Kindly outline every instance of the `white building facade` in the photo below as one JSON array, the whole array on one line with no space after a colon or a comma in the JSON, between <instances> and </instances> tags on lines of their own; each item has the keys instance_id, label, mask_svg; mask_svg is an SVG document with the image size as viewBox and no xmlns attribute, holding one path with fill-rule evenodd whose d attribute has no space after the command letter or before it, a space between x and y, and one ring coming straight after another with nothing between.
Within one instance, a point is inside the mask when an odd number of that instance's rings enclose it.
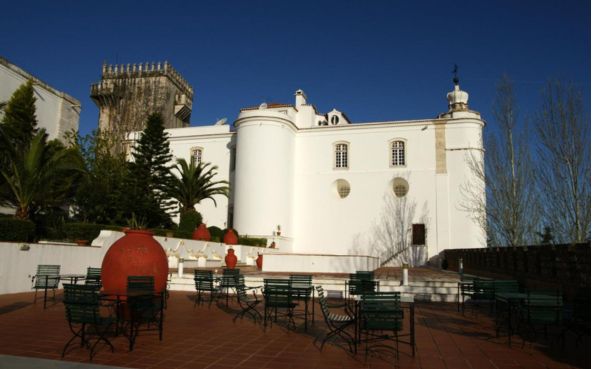
<instances>
[{"instance_id":1,"label":"white building facade","mask_svg":"<svg viewBox=\"0 0 600 369\"><path fill-rule=\"evenodd\" d=\"M36 100L36 115L38 123L38 128L45 128L49 139L58 139L64 142L64 134L71 131L77 132L79 125L79 119L81 108L80 102L76 99L63 92L59 91L38 79L17 66L0 57L0 102L7 102L18 88L29 80L32 79Z\"/></svg>"},{"instance_id":2,"label":"white building facade","mask_svg":"<svg viewBox=\"0 0 600 369\"><path fill-rule=\"evenodd\" d=\"M218 179L229 180L231 189L231 198L217 197L217 207L209 200L203 201L198 207L208 225L223 227L225 223L237 229L240 234L268 238L290 253L320 255L357 255L378 256L382 265L396 265L400 263L422 264L445 249L485 247L486 234L471 212L465 210L470 204L465 192L473 193L474 188L484 197L484 190L469 168L469 161L483 163L482 132L484 122L478 113L467 108L468 95L456 83L454 91L448 93L449 111L433 119L352 124L345 114L335 109L326 114L320 114L300 89L295 94L295 104L262 104L256 107L242 109L232 129L227 125L222 125L169 129L171 149L175 157L212 162L220 167Z\"/></svg>"}]
</instances>

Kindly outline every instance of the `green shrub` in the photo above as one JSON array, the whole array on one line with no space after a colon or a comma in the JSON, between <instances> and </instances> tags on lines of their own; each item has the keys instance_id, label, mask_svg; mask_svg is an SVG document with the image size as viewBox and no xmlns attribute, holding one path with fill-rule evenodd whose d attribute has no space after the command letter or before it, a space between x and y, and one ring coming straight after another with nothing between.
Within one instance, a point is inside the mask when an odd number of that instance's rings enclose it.
<instances>
[{"instance_id":1,"label":"green shrub","mask_svg":"<svg viewBox=\"0 0 600 369\"><path fill-rule=\"evenodd\" d=\"M93 223L65 223L63 226L63 231L65 235L67 241L86 240L90 242L99 236L100 230L109 228L109 226L102 225ZM118 227L120 231L121 227Z\"/></svg>"},{"instance_id":2,"label":"green shrub","mask_svg":"<svg viewBox=\"0 0 600 369\"><path fill-rule=\"evenodd\" d=\"M21 242L26 242L32 240L35 233L35 224L31 221L27 220L23 220L12 217L0 217L0 240L4 241Z\"/></svg>"},{"instance_id":3,"label":"green shrub","mask_svg":"<svg viewBox=\"0 0 600 369\"><path fill-rule=\"evenodd\" d=\"M202 218L201 214L194 210L188 210L190 211L183 212L180 217L180 221L179 226L176 232L175 231L175 236L179 238L184 238L191 239L194 231L198 225L202 223Z\"/></svg>"},{"instance_id":4,"label":"green shrub","mask_svg":"<svg viewBox=\"0 0 600 369\"><path fill-rule=\"evenodd\" d=\"M255 246L262 247L266 247L267 243L267 239L265 238L256 238L244 236L242 236L238 238L238 242L240 245Z\"/></svg>"},{"instance_id":5,"label":"green shrub","mask_svg":"<svg viewBox=\"0 0 600 369\"><path fill-rule=\"evenodd\" d=\"M209 226L208 229L211 235L211 241L216 242L222 242L222 240L224 232L223 230L216 226Z\"/></svg>"},{"instance_id":6,"label":"green shrub","mask_svg":"<svg viewBox=\"0 0 600 369\"><path fill-rule=\"evenodd\" d=\"M172 229L166 228L153 228L149 230L151 231L157 236L166 237L170 235L171 236L173 236L176 232L177 231Z\"/></svg>"}]
</instances>

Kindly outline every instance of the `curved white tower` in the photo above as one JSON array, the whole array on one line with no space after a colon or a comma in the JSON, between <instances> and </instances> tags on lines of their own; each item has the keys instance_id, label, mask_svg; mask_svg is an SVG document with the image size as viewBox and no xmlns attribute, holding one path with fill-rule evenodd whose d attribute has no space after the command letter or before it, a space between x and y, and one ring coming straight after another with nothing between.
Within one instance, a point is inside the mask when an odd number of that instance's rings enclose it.
<instances>
[{"instance_id":1,"label":"curved white tower","mask_svg":"<svg viewBox=\"0 0 600 369\"><path fill-rule=\"evenodd\" d=\"M237 134L236 157L236 177L234 215L234 226L240 234L259 236L271 236L279 224L283 235L291 238L293 225L292 220L293 208L295 133L297 129L289 114L295 114L295 108L285 105L268 105L264 102L260 107L242 110L235 123Z\"/></svg>"},{"instance_id":2,"label":"curved white tower","mask_svg":"<svg viewBox=\"0 0 600 369\"><path fill-rule=\"evenodd\" d=\"M465 248L484 247L486 243L486 233L480 222L485 222L485 219L481 219L482 214L475 214L465 209L472 207L475 200L469 197L476 196L485 203L485 187L481 177L475 174L472 167L483 167L484 155L482 131L485 124L478 112L468 109L468 93L460 89L456 76L454 82L454 90L447 94L449 109L447 113L439 115L445 122L445 154L446 160L449 201L449 225L450 233L448 239L450 248ZM466 197L465 193L471 194Z\"/></svg>"}]
</instances>

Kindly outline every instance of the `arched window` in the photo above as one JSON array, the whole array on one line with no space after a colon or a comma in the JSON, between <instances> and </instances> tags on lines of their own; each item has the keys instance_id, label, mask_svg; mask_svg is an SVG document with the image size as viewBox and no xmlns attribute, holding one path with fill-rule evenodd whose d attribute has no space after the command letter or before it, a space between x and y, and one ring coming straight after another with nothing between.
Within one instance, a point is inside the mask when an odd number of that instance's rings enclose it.
<instances>
[{"instance_id":1,"label":"arched window","mask_svg":"<svg viewBox=\"0 0 600 369\"><path fill-rule=\"evenodd\" d=\"M335 146L335 168L348 168L348 144L344 143L336 143Z\"/></svg>"},{"instance_id":2,"label":"arched window","mask_svg":"<svg viewBox=\"0 0 600 369\"><path fill-rule=\"evenodd\" d=\"M391 165L392 167L401 166L406 166L405 155L405 142L400 140L393 140L390 145Z\"/></svg>"},{"instance_id":3,"label":"arched window","mask_svg":"<svg viewBox=\"0 0 600 369\"><path fill-rule=\"evenodd\" d=\"M202 159L202 157L203 149L199 147L195 147L190 150L191 160L191 164L195 166L199 165L201 163Z\"/></svg>"}]
</instances>

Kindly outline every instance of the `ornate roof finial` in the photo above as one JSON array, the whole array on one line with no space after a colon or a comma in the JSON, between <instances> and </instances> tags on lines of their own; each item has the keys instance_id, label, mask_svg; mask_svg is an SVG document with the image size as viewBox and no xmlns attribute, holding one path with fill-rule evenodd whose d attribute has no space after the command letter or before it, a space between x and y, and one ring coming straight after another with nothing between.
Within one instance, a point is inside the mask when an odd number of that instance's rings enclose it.
<instances>
[{"instance_id":1,"label":"ornate roof finial","mask_svg":"<svg viewBox=\"0 0 600 369\"><path fill-rule=\"evenodd\" d=\"M454 68L452 72L454 75L453 81L455 85L457 85L459 84L458 71L458 65L456 64L454 64Z\"/></svg>"}]
</instances>

